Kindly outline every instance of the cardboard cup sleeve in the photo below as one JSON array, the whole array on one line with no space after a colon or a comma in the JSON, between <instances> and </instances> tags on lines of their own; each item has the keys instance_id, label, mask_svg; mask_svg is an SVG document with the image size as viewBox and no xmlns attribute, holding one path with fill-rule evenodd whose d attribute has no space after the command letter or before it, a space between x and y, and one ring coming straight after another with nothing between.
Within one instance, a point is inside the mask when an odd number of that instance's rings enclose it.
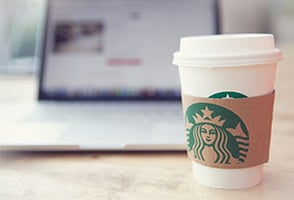
<instances>
[{"instance_id":1,"label":"cardboard cup sleeve","mask_svg":"<svg viewBox=\"0 0 294 200\"><path fill-rule=\"evenodd\" d=\"M182 94L183 108L185 119L187 138L187 152L189 157L194 161L203 165L216 168L234 169L241 168L246 168L259 165L268 162L269 158L269 154L274 101L275 91L271 93L263 96L244 98L227 98L219 99L196 97L184 94Z\"/></svg>"}]
</instances>

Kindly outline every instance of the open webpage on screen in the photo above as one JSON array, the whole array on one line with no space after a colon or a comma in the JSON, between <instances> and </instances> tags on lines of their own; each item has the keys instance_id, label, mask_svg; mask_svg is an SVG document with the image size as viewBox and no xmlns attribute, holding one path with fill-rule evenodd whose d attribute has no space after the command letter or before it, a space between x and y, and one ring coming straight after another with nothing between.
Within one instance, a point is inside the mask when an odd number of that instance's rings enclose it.
<instances>
[{"instance_id":1,"label":"open webpage on screen","mask_svg":"<svg viewBox=\"0 0 294 200\"><path fill-rule=\"evenodd\" d=\"M179 37L190 35L210 34L215 32L215 15L212 1L186 0L181 1L175 0L154 0L148 1L118 0L69 0L65 1L51 0L49 19L44 79L43 90L48 91L64 90L73 92L103 90L120 90L132 92L144 90L179 90L179 82L176 68L171 65L172 53L177 49Z\"/></svg>"}]
</instances>

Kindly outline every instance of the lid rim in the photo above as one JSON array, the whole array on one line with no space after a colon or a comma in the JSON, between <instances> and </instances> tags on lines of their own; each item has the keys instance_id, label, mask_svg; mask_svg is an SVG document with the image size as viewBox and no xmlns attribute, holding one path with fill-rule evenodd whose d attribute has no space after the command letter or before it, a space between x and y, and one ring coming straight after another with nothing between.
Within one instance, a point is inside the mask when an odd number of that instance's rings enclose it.
<instances>
[{"instance_id":1,"label":"lid rim","mask_svg":"<svg viewBox=\"0 0 294 200\"><path fill-rule=\"evenodd\" d=\"M194 66L195 67L210 67L212 66L217 67L234 66L238 65L237 66L266 64L271 63L275 63L283 59L282 51L279 49L275 49L272 51L247 54L224 55L184 55L179 52L179 51L174 53L174 55L173 64L178 65L190 66L190 67Z\"/></svg>"}]
</instances>

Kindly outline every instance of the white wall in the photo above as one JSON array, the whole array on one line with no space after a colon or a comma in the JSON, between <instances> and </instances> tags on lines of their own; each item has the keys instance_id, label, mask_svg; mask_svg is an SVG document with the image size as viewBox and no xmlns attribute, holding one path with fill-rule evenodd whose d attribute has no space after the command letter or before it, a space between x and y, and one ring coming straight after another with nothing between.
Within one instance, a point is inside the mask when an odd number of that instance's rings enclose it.
<instances>
[{"instance_id":1,"label":"white wall","mask_svg":"<svg viewBox=\"0 0 294 200\"><path fill-rule=\"evenodd\" d=\"M277 42L287 44L294 45L294 0L220 0L220 8L222 25L222 29L223 33L231 33L266 32L273 33Z\"/></svg>"},{"instance_id":2,"label":"white wall","mask_svg":"<svg viewBox=\"0 0 294 200\"><path fill-rule=\"evenodd\" d=\"M270 32L270 0L220 0L220 7L222 25L222 29L223 33L239 33L243 32L247 33L252 32Z\"/></svg>"}]
</instances>

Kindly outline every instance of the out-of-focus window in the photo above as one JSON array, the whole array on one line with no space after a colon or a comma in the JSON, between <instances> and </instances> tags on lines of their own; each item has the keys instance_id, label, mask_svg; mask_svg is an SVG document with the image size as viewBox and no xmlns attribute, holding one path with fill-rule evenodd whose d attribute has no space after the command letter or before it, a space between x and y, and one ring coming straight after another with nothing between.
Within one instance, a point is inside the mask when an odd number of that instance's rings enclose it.
<instances>
[{"instance_id":1,"label":"out-of-focus window","mask_svg":"<svg viewBox=\"0 0 294 200\"><path fill-rule=\"evenodd\" d=\"M0 0L0 42L1 46L0 51L0 73L34 73L38 64L39 49L40 45L39 45L41 37L44 13L45 0Z\"/></svg>"}]
</instances>

